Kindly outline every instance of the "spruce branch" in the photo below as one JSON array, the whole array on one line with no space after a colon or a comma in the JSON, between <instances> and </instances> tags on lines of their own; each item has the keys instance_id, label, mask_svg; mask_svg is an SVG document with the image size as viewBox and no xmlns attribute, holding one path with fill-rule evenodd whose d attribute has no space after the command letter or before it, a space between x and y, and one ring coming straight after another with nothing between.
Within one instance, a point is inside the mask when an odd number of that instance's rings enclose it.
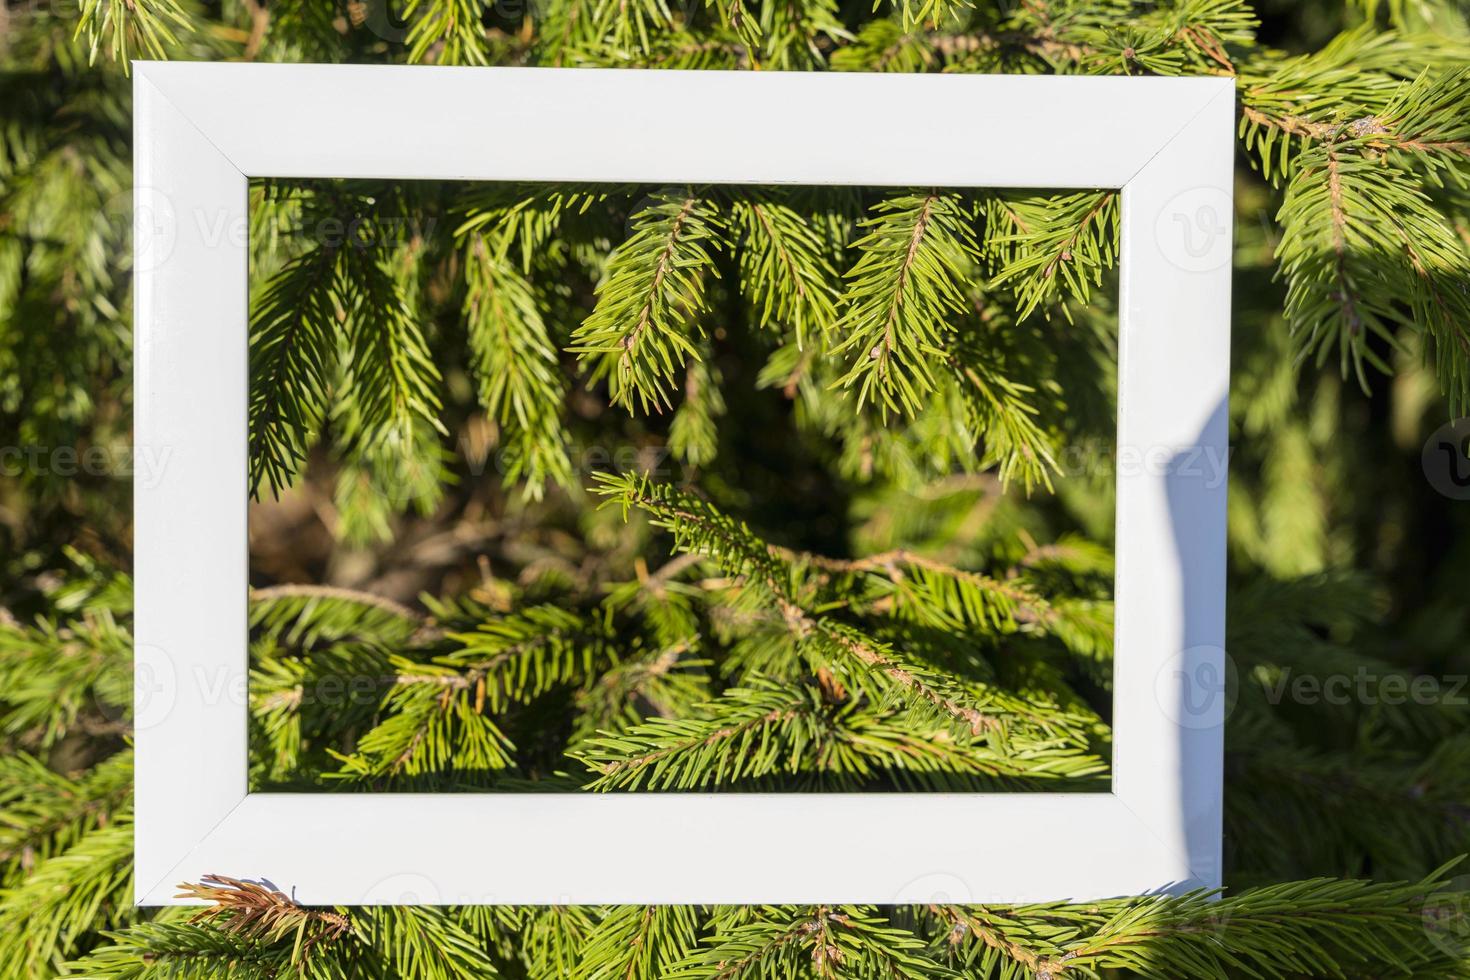
<instances>
[{"instance_id":1,"label":"spruce branch","mask_svg":"<svg viewBox=\"0 0 1470 980\"><path fill-rule=\"evenodd\" d=\"M133 700L130 664L131 638L106 609L85 609L79 618L60 624L42 618L30 627L0 623L0 739L48 749L75 732L118 736L127 730L119 722L130 713Z\"/></svg>"},{"instance_id":2,"label":"spruce branch","mask_svg":"<svg viewBox=\"0 0 1470 980\"><path fill-rule=\"evenodd\" d=\"M465 253L466 292L464 306L472 363L476 373L480 403L501 428L506 441L504 482L508 486L520 481L523 495L537 500L548 482L565 486L572 480L571 465L561 418L564 389L556 352L529 282L506 259L483 235L475 234L468 238Z\"/></svg>"},{"instance_id":3,"label":"spruce branch","mask_svg":"<svg viewBox=\"0 0 1470 980\"><path fill-rule=\"evenodd\" d=\"M674 456L694 466L706 465L713 460L718 450L717 418L725 414L726 404L720 388L723 378L717 367L711 363L712 355L707 346L701 342L698 356L687 365L683 400L675 412L669 431L668 448Z\"/></svg>"},{"instance_id":4,"label":"spruce branch","mask_svg":"<svg viewBox=\"0 0 1470 980\"><path fill-rule=\"evenodd\" d=\"M1277 73L1259 87L1248 89L1240 127L1248 148L1257 150L1265 175L1276 183L1293 171L1293 147L1300 153L1319 144L1355 140L1359 146L1386 153L1423 167L1434 180L1462 181L1458 171L1470 155L1470 134L1463 121L1470 98L1470 73L1461 68L1441 72L1427 67L1411 80L1401 80L1391 73L1371 74L1332 89L1334 100L1302 106L1280 102L1274 87L1282 84L1282 73ZM1348 82L1341 74L1362 75L1361 66L1342 64L1326 69L1336 81ZM1325 53L1292 66L1308 72ZM1370 41L1380 47L1392 37L1373 37ZM1358 36L1359 44L1370 44L1368 36Z\"/></svg>"},{"instance_id":5,"label":"spruce branch","mask_svg":"<svg viewBox=\"0 0 1470 980\"><path fill-rule=\"evenodd\" d=\"M37 863L22 880L0 893L0 961L20 976L33 976L55 971L63 959L74 954L93 931L114 928L132 919L132 871L133 831L130 811L121 811L108 823L87 831L68 847Z\"/></svg>"},{"instance_id":6,"label":"spruce branch","mask_svg":"<svg viewBox=\"0 0 1470 980\"><path fill-rule=\"evenodd\" d=\"M571 65L585 59L596 63L601 60L638 61L656 54L659 43L677 28L674 13L664 0L632 0L617 4L593 0L568 0L552 7L541 32L547 61L556 66Z\"/></svg>"},{"instance_id":7,"label":"spruce branch","mask_svg":"<svg viewBox=\"0 0 1470 980\"><path fill-rule=\"evenodd\" d=\"M416 414L404 420L403 426L392 425L371 430L363 426L355 397L340 401L336 418L347 445L343 446L332 498L333 512L330 528L335 538L351 546L390 542L394 535L395 520L405 511L412 511L423 517L433 514L455 477L449 466L453 455L442 443L438 424Z\"/></svg>"},{"instance_id":8,"label":"spruce branch","mask_svg":"<svg viewBox=\"0 0 1470 980\"><path fill-rule=\"evenodd\" d=\"M701 789L782 772L796 773L809 744L821 751L824 721L811 692L755 680L752 687L731 689L721 700L704 706L707 719L654 719L617 736L610 733L585 741L575 756L598 776L587 788L597 790L624 789Z\"/></svg>"},{"instance_id":9,"label":"spruce branch","mask_svg":"<svg viewBox=\"0 0 1470 980\"><path fill-rule=\"evenodd\" d=\"M178 0L80 0L80 16L75 29L75 36L87 34L89 63L95 63L98 52L105 45L111 60L122 65L125 73L130 70L130 60L136 52L154 59L164 59L179 46L179 34L189 34L194 26L194 20L180 5Z\"/></svg>"},{"instance_id":10,"label":"spruce branch","mask_svg":"<svg viewBox=\"0 0 1470 980\"><path fill-rule=\"evenodd\" d=\"M486 29L480 21L486 9L480 0L406 0L401 17L410 22L406 39L408 61L412 63L426 62L455 65L489 65L489 53L486 41Z\"/></svg>"},{"instance_id":11,"label":"spruce branch","mask_svg":"<svg viewBox=\"0 0 1470 980\"><path fill-rule=\"evenodd\" d=\"M1436 177L1463 184L1465 180L1465 168L1470 165L1470 69L1463 69L1441 73L1425 69L1410 84L1402 85L1399 92L1383 111L1380 125L1386 132L1385 147L1412 154Z\"/></svg>"},{"instance_id":12,"label":"spruce branch","mask_svg":"<svg viewBox=\"0 0 1470 980\"><path fill-rule=\"evenodd\" d=\"M331 758L324 753L328 746L341 746L343 739L371 727L384 692L397 680L384 647L373 641L350 639L297 650L274 648L267 639L254 644L249 683L249 701L251 720L251 784L276 783L319 786L324 772L331 767Z\"/></svg>"},{"instance_id":13,"label":"spruce branch","mask_svg":"<svg viewBox=\"0 0 1470 980\"><path fill-rule=\"evenodd\" d=\"M1015 628L1018 622L1041 622L1052 617L1046 600L1023 582L999 580L979 572L957 568L902 547L854 559L840 559L777 548L776 553L787 560L804 563L823 570L847 574L872 573L865 581L876 586L874 601L891 610L943 628L960 629L968 625L984 628Z\"/></svg>"},{"instance_id":14,"label":"spruce branch","mask_svg":"<svg viewBox=\"0 0 1470 980\"><path fill-rule=\"evenodd\" d=\"M957 24L964 15L974 5L968 0L899 0L894 4L899 8L900 22L904 27L909 29L923 25Z\"/></svg>"},{"instance_id":15,"label":"spruce branch","mask_svg":"<svg viewBox=\"0 0 1470 980\"><path fill-rule=\"evenodd\" d=\"M449 638L461 646L456 651L436 658L435 663L460 671L450 678L437 672L418 678L411 674L401 677L399 682L439 684L474 690L476 703L494 713L502 713L510 703L525 703L554 687L590 677L609 655L605 647L605 634L580 616L547 603L483 622L473 633L452 633Z\"/></svg>"},{"instance_id":16,"label":"spruce branch","mask_svg":"<svg viewBox=\"0 0 1470 980\"><path fill-rule=\"evenodd\" d=\"M901 786L954 789L994 788L1016 779L1081 779L1103 771L1102 763L1061 742L1032 742L1008 751L952 738L948 730L910 726L904 714L836 695L830 683L784 683L747 673L746 686L731 689L682 718L656 718L618 733L586 739L573 754L598 776L587 788L595 790L692 790L756 784L766 777L783 776L829 790L857 790L881 778Z\"/></svg>"},{"instance_id":17,"label":"spruce branch","mask_svg":"<svg viewBox=\"0 0 1470 980\"><path fill-rule=\"evenodd\" d=\"M456 240L472 249L483 243L490 260L514 262L523 276L529 275L537 265L552 256L560 257L565 243L563 239L589 222L596 223L603 210L615 203L621 203L634 188L615 185L535 185L482 183L471 185L458 200L455 208L465 216L453 233Z\"/></svg>"},{"instance_id":18,"label":"spruce branch","mask_svg":"<svg viewBox=\"0 0 1470 980\"><path fill-rule=\"evenodd\" d=\"M253 304L250 343L250 394L248 412L249 448L249 490L254 497L267 487L273 496L290 486L304 462L306 453L321 424L328 404L330 382L337 360L336 324L345 301L337 251L322 244L296 257L267 282Z\"/></svg>"},{"instance_id":19,"label":"spruce branch","mask_svg":"<svg viewBox=\"0 0 1470 980\"><path fill-rule=\"evenodd\" d=\"M397 602L375 594L337 586L286 584L251 589L250 627L271 640L290 647L307 648L351 639L369 642L388 648L435 636L436 628L424 615Z\"/></svg>"},{"instance_id":20,"label":"spruce branch","mask_svg":"<svg viewBox=\"0 0 1470 980\"><path fill-rule=\"evenodd\" d=\"M1110 605L1076 597L1044 598L1033 584L1013 573L1001 578L958 567L902 547L853 559L839 559L774 547L773 552L788 561L839 574L863 576L849 585L859 597L853 602L859 608L951 631L961 631L974 627L988 632L1039 631L1054 634L1070 649L1087 656L1111 647Z\"/></svg>"},{"instance_id":21,"label":"spruce branch","mask_svg":"<svg viewBox=\"0 0 1470 980\"><path fill-rule=\"evenodd\" d=\"M758 59L761 66L770 70L813 70L826 67L831 49L852 38L842 18L836 0L805 0L799 3L762 3L754 7L760 26L760 47Z\"/></svg>"},{"instance_id":22,"label":"spruce branch","mask_svg":"<svg viewBox=\"0 0 1470 980\"><path fill-rule=\"evenodd\" d=\"M906 30L898 19L875 19L864 24L851 44L843 46L832 55L831 63L834 70L845 71L867 71L901 73L917 73L933 69L940 60L938 46L947 40L947 36L937 37L926 31Z\"/></svg>"},{"instance_id":23,"label":"spruce branch","mask_svg":"<svg viewBox=\"0 0 1470 980\"><path fill-rule=\"evenodd\" d=\"M122 815L131 802L132 780L132 750L124 750L107 758L76 779L52 771L42 761L24 752L0 757L0 810L5 815L0 821L0 886L13 887L39 863L72 847L92 831L108 825Z\"/></svg>"},{"instance_id":24,"label":"spruce branch","mask_svg":"<svg viewBox=\"0 0 1470 980\"><path fill-rule=\"evenodd\" d=\"M210 874L205 875L199 883L181 883L176 897L202 900L212 903L191 918L192 923L216 923L222 931L234 933L267 943L275 943L289 936L293 939L294 952L298 958L309 957L317 944L328 944L351 933L352 922L346 914L303 907L267 882L257 882Z\"/></svg>"},{"instance_id":25,"label":"spruce branch","mask_svg":"<svg viewBox=\"0 0 1470 980\"><path fill-rule=\"evenodd\" d=\"M362 925L362 940L376 955L377 963L390 964L404 980L447 980L451 978L496 978L503 975L497 964L478 939L463 927L452 910L428 906L379 906Z\"/></svg>"},{"instance_id":26,"label":"spruce branch","mask_svg":"<svg viewBox=\"0 0 1470 980\"><path fill-rule=\"evenodd\" d=\"M1316 879L1261 888L1213 903L1204 895L1139 903L1114 915L1090 938L1069 948L1060 958L1070 970L1109 966L1136 969L1164 961L1193 976L1228 978L1243 970L1256 970L1267 976L1283 976L1288 971L1341 973L1366 969L1432 969L1435 963L1454 971L1453 959L1425 941L1423 903L1438 877L1420 883L1394 884Z\"/></svg>"},{"instance_id":27,"label":"spruce branch","mask_svg":"<svg viewBox=\"0 0 1470 980\"><path fill-rule=\"evenodd\" d=\"M642 656L629 658L603 671L591 685L577 693L578 735L574 737L574 744L601 731L621 732L651 716L676 717L685 716L710 697L709 678L705 670L713 662L686 655L696 650L698 637L691 636L668 647L654 650Z\"/></svg>"},{"instance_id":28,"label":"spruce branch","mask_svg":"<svg viewBox=\"0 0 1470 980\"><path fill-rule=\"evenodd\" d=\"M626 613L637 616L653 633L656 643L664 647L691 648L697 643L692 637L701 629L695 605L708 597L706 591L695 584L682 581L682 577L702 564L701 557L693 554L683 554L674 557L651 573L641 557L634 561L635 578L629 580L604 584L606 594L601 607L609 614Z\"/></svg>"},{"instance_id":29,"label":"spruce branch","mask_svg":"<svg viewBox=\"0 0 1470 980\"><path fill-rule=\"evenodd\" d=\"M607 498L603 506L616 505L621 509L624 521L634 507L646 512L655 525L669 531L674 536L674 550L707 557L732 575L747 577L777 600L785 600L789 605L794 591L786 571L767 545L752 533L745 524L730 517L705 500L640 475L596 474L594 491Z\"/></svg>"},{"instance_id":30,"label":"spruce branch","mask_svg":"<svg viewBox=\"0 0 1470 980\"><path fill-rule=\"evenodd\" d=\"M448 652L433 648L387 655L385 669L375 675L375 687L386 689L372 724L349 755L327 750L341 765L336 777L359 781L432 776L481 782L495 772L515 767L514 746L496 719L516 705L525 705L550 690L580 682L602 667L610 655L601 629L576 614L548 604L485 620L473 632L451 632L444 637L456 646ZM278 726L299 710L290 697L301 686L300 672L287 671L261 680L286 696L268 707L281 714ZM295 744L286 742L286 755L296 754Z\"/></svg>"},{"instance_id":31,"label":"spruce branch","mask_svg":"<svg viewBox=\"0 0 1470 980\"><path fill-rule=\"evenodd\" d=\"M1455 412L1470 404L1470 296L1459 286L1470 277L1470 252L1433 203L1403 169L1365 156L1362 147L1372 136L1342 138L1301 153L1279 214L1285 228L1276 254L1287 285L1286 312L1303 358L1313 357L1320 367L1335 351L1343 374L1353 373L1366 390L1366 365L1387 373L1390 365L1370 341L1375 338L1388 349L1399 343L1397 327L1412 325L1423 332L1433 356L1441 388Z\"/></svg>"},{"instance_id":32,"label":"spruce branch","mask_svg":"<svg viewBox=\"0 0 1470 980\"><path fill-rule=\"evenodd\" d=\"M367 454L381 448L393 453L412 452L416 428L445 433L439 417L441 405L437 389L440 379L410 295L413 257L411 247L395 258L396 268L378 249L353 246L342 250L344 276L354 284L351 301L346 308L347 335L345 377L339 395L338 418L342 424L344 437L356 453Z\"/></svg>"},{"instance_id":33,"label":"spruce branch","mask_svg":"<svg viewBox=\"0 0 1470 980\"><path fill-rule=\"evenodd\" d=\"M950 722L962 733L972 736L985 736L992 744L1004 750L1010 739L1010 727L1000 713L991 710L986 698L943 672L909 658L901 658L890 644L864 633L861 629L830 618L820 618L802 623L809 628L802 635L801 649L820 662L838 669L871 697L884 703L896 700L907 704L911 710L910 718L915 724L925 720Z\"/></svg>"},{"instance_id":34,"label":"spruce branch","mask_svg":"<svg viewBox=\"0 0 1470 980\"><path fill-rule=\"evenodd\" d=\"M1065 297L1086 305L1093 287L1101 286L1103 273L1117 264L1118 193L1112 190L1039 196L1004 194L988 199L984 248L996 285L1006 285L1016 295L1016 320L1023 320L1038 310L1049 316L1055 306L1070 318Z\"/></svg>"},{"instance_id":35,"label":"spruce branch","mask_svg":"<svg viewBox=\"0 0 1470 980\"><path fill-rule=\"evenodd\" d=\"M1253 806L1227 805L1227 831L1241 842L1238 860L1242 867L1276 867L1279 875L1310 874L1313 868L1339 868L1343 874L1365 874L1369 868L1381 877L1408 877L1426 873L1426 861L1470 850L1470 835L1465 818L1470 809L1470 782L1463 776L1470 759L1470 737L1462 732L1446 738L1422 761L1413 752L1376 750L1324 752L1302 744L1278 726L1243 721L1235 726L1231 782Z\"/></svg>"},{"instance_id":36,"label":"spruce branch","mask_svg":"<svg viewBox=\"0 0 1470 980\"><path fill-rule=\"evenodd\" d=\"M964 400L968 422L983 445L982 465L994 468L1003 486L1018 477L1028 495L1036 485L1043 485L1049 491L1053 489L1052 476L1061 472L1055 456L1058 448L1053 437L1040 422L1036 388L1010 377L996 345L978 331L967 331L955 340L948 363Z\"/></svg>"},{"instance_id":37,"label":"spruce branch","mask_svg":"<svg viewBox=\"0 0 1470 980\"><path fill-rule=\"evenodd\" d=\"M752 10L745 0L705 0L705 6L714 8L721 23L739 39L748 55L759 51L762 32L762 23L758 13ZM755 67L760 68L758 58L755 62Z\"/></svg>"},{"instance_id":38,"label":"spruce branch","mask_svg":"<svg viewBox=\"0 0 1470 980\"><path fill-rule=\"evenodd\" d=\"M547 906L527 908L524 912L524 920L516 926L518 933L524 937L521 955L532 976L567 977L580 968L587 939L597 924L596 910L583 906Z\"/></svg>"},{"instance_id":39,"label":"spruce branch","mask_svg":"<svg viewBox=\"0 0 1470 980\"><path fill-rule=\"evenodd\" d=\"M927 954L924 940L862 907L817 905L813 906L767 906L717 909L712 932L669 976L669 980L783 980L795 976L811 976L828 980L845 977L897 980L928 980L956 975Z\"/></svg>"},{"instance_id":40,"label":"spruce branch","mask_svg":"<svg viewBox=\"0 0 1470 980\"><path fill-rule=\"evenodd\" d=\"M562 975L578 980L625 980L636 977L655 977L668 975L678 961L696 944L701 925L699 910L693 907L673 905L611 906L588 933L580 949L577 968Z\"/></svg>"},{"instance_id":41,"label":"spruce branch","mask_svg":"<svg viewBox=\"0 0 1470 980\"><path fill-rule=\"evenodd\" d=\"M732 221L739 234L736 240L741 291L757 314L757 325L782 332L794 331L798 347L804 347L809 334L828 331L837 320L835 273L828 258L826 245L814 227L809 215L802 214L783 196L771 200L769 195L745 192L736 197Z\"/></svg>"},{"instance_id":42,"label":"spruce branch","mask_svg":"<svg viewBox=\"0 0 1470 980\"><path fill-rule=\"evenodd\" d=\"M472 680L453 668L418 662L408 657L396 656L389 658L395 680L380 709L381 721L360 737L350 755L327 750L341 765L334 777L357 782L429 776L436 776L482 782L491 774L514 766L514 745L484 710L487 688L483 676Z\"/></svg>"},{"instance_id":43,"label":"spruce branch","mask_svg":"<svg viewBox=\"0 0 1470 980\"><path fill-rule=\"evenodd\" d=\"M1148 976L1184 976L1205 978L1380 975L1377 970L1415 976L1462 975L1455 957L1445 945L1426 943L1426 902L1441 885L1442 870L1420 882L1404 884L1315 879L1254 889L1221 899L1203 891L1177 897L1117 899L1083 905L1005 906L928 906L919 916L945 928L946 961L982 976L1095 977L1102 971L1121 969Z\"/></svg>"},{"instance_id":44,"label":"spruce branch","mask_svg":"<svg viewBox=\"0 0 1470 980\"><path fill-rule=\"evenodd\" d=\"M1241 0L1182 0L1176 3L1144 9L1120 22L1115 12L1105 7L1069 9L1061 17L1061 32L1076 48L1080 65L1088 72L1098 74L1236 74L1236 65L1229 49L1253 45L1256 19L1252 10Z\"/></svg>"},{"instance_id":45,"label":"spruce branch","mask_svg":"<svg viewBox=\"0 0 1470 980\"><path fill-rule=\"evenodd\" d=\"M1236 47L1245 48L1254 44L1259 20L1245 0L1185 0L1178 4L1157 9L1156 16L1167 20L1166 27L1173 42L1187 49L1192 55L1188 60L1192 68L1223 71L1234 75L1237 69L1231 49Z\"/></svg>"},{"instance_id":46,"label":"spruce branch","mask_svg":"<svg viewBox=\"0 0 1470 980\"><path fill-rule=\"evenodd\" d=\"M691 190L678 194L662 193L632 219L633 235L614 252L600 286L596 308L574 333L570 349L597 380L606 379L613 402L632 410L635 399L641 411L661 410L670 406L669 391L687 360L698 353L693 339L700 331L699 318L705 307L706 279L719 274L711 253L722 243L721 219L714 206Z\"/></svg>"},{"instance_id":47,"label":"spruce branch","mask_svg":"<svg viewBox=\"0 0 1470 980\"><path fill-rule=\"evenodd\" d=\"M830 616L807 612L800 599L807 573L800 564L783 562L778 551L712 505L679 490L642 477L599 474L597 491L625 510L633 506L647 512L655 525L672 531L676 550L705 555L753 589L760 602L785 625L814 667L838 670L853 686L880 704L896 700L908 706L914 719L955 726L957 732L971 737L984 735L992 746L1005 751L1011 738L1010 724L990 708L989 701L1007 702L998 692L980 691L912 658L899 655L890 645L853 625Z\"/></svg>"},{"instance_id":48,"label":"spruce branch","mask_svg":"<svg viewBox=\"0 0 1470 980\"><path fill-rule=\"evenodd\" d=\"M936 376L951 332L949 318L967 309L962 284L978 258L971 215L961 197L933 192L886 199L863 225L869 233L855 244L861 256L845 277L847 284L842 300L842 316L833 329L835 340L829 354L846 358L850 367L833 387L857 388L858 404L876 403L884 413L917 414L937 384Z\"/></svg>"},{"instance_id":49,"label":"spruce branch","mask_svg":"<svg viewBox=\"0 0 1470 980\"><path fill-rule=\"evenodd\" d=\"M172 980L187 976L209 976L216 962L226 964L230 980L273 980L297 970L302 965L293 959L293 949L287 945L266 945L244 936L224 931L212 925L165 922L138 922L125 930L103 933L105 942L80 959L69 964L66 976L77 976L95 980ZM319 965L313 961L306 964L309 970Z\"/></svg>"},{"instance_id":50,"label":"spruce branch","mask_svg":"<svg viewBox=\"0 0 1470 980\"><path fill-rule=\"evenodd\" d=\"M1319 50L1292 58L1265 52L1241 68L1241 135L1245 148L1254 154L1265 178L1274 185L1292 174L1296 155L1323 142L1342 137L1380 137L1389 135L1382 120L1406 91L1405 66L1422 64L1427 55L1431 70L1462 67L1463 53L1445 52L1449 60L1442 64L1432 45L1417 44L1410 36L1371 30L1365 25L1340 34Z\"/></svg>"}]
</instances>

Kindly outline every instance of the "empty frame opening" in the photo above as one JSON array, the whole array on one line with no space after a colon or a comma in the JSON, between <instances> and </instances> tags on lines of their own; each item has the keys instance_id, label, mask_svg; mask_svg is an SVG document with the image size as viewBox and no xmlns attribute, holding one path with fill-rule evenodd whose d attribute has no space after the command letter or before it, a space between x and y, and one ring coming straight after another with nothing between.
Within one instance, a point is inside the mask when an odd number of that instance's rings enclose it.
<instances>
[{"instance_id":1,"label":"empty frame opening","mask_svg":"<svg viewBox=\"0 0 1470 980\"><path fill-rule=\"evenodd\" d=\"M251 180L250 503L250 787L252 791L1107 791L1111 755L1117 192L266 180Z\"/></svg>"}]
</instances>

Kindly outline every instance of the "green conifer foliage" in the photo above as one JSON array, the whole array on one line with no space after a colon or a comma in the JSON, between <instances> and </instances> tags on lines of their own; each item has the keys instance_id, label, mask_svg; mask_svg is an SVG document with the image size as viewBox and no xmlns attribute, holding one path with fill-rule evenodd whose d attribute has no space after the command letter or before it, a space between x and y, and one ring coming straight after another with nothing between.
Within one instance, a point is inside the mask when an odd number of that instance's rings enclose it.
<instances>
[{"instance_id":1,"label":"green conifer foliage","mask_svg":"<svg viewBox=\"0 0 1470 980\"><path fill-rule=\"evenodd\" d=\"M922 0L872 4L816 0L401 0L0 0L0 976L119 978L1158 978L1470 976L1465 871L1453 862L1470 847L1470 609L1463 599L1470 538L1463 441L1433 432L1470 408L1470 23L1458 1ZM905 906L306 907L236 867L181 886L204 910L132 907L130 477L166 463L130 449L130 58L621 68L1221 76L1236 78L1239 124L1232 370L1226 837L1225 894L999 906L952 900ZM253 496L249 776L254 789L455 792L1086 792L1107 788L1111 765L1117 191L563 185L271 180L251 184L250 491ZM862 861L812 841L811 866ZM911 823L881 833L926 834L919 806ZM466 847L507 846L465 827Z\"/></svg>"}]
</instances>

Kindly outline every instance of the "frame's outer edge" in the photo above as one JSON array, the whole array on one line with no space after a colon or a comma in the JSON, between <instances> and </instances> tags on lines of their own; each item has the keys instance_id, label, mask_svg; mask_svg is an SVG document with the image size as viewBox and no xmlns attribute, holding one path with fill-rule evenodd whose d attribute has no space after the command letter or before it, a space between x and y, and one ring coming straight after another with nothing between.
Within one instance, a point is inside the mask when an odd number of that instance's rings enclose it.
<instances>
[{"instance_id":1,"label":"frame's outer edge","mask_svg":"<svg viewBox=\"0 0 1470 980\"><path fill-rule=\"evenodd\" d=\"M135 896L154 905L167 899L176 883L166 876L246 795L246 659L247 625L246 426L247 323L246 179L149 81L147 65L137 64L134 82L134 257L135 821Z\"/></svg>"},{"instance_id":2,"label":"frame's outer edge","mask_svg":"<svg viewBox=\"0 0 1470 980\"><path fill-rule=\"evenodd\" d=\"M1205 648L1186 668L1219 666L1223 633L1224 491L1176 472L1119 474L1119 640L1114 794L768 795L407 795L246 794L247 471L247 175L498 179L1123 187L1119 448L1181 448L1223 453L1228 348L1230 117L1229 80L924 76L876 77L791 74L136 63L136 201L155 229L136 267L136 440L142 465L136 474L137 900L174 905L173 885L212 872L271 877L309 903L631 902L924 901L936 885L954 901L1083 899L1217 883L1219 862L1220 717L1178 717L1189 701L1168 686L1182 647ZM1205 206L1224 207L1225 259L1212 266L1168 236ZM808 869L813 839L828 853L852 852L920 813L927 833L854 862ZM873 112L874 100L914 137L870 144L838 135ZM516 837L518 847L467 855L451 830L472 824ZM686 127L648 129L644 113L662 85L685 111ZM749 851L693 867L677 856L709 840L744 841ZM974 130L956 130L939 94L974 104ZM653 831L670 852L668 860L616 842ZM567 117L612 141L591 155L587 133L566 139ZM575 832L602 834L608 845L572 850L560 845ZM1098 832L1082 840L1069 832L1080 819ZM939 142L945 153L915 153L913 146ZM813 104L830 132L812 127ZM472 112L479 126L449 124ZM774 123L752 139L764 112Z\"/></svg>"},{"instance_id":3,"label":"frame's outer edge","mask_svg":"<svg viewBox=\"0 0 1470 980\"><path fill-rule=\"evenodd\" d=\"M1180 883L1211 888L1220 886L1223 785L1223 729L1226 705L1224 622L1234 123L1233 80L1222 79L1220 92L1124 187L1122 220L1115 627L1114 794L1150 828L1159 846L1176 857Z\"/></svg>"},{"instance_id":4,"label":"frame's outer edge","mask_svg":"<svg viewBox=\"0 0 1470 980\"><path fill-rule=\"evenodd\" d=\"M1121 187L1217 91L1217 79L535 68L177 63L150 64L156 85L248 176L692 183L805 184L879 186ZM884 119L883 139L860 135L874 117ZM963 106L966 124L957 126L953 107Z\"/></svg>"},{"instance_id":5,"label":"frame's outer edge","mask_svg":"<svg viewBox=\"0 0 1470 980\"><path fill-rule=\"evenodd\" d=\"M892 903L1085 900L1156 891L1167 886L1178 865L1153 845L1148 828L1111 793L834 794L584 793L565 794L251 793L175 871L180 881L225 868L268 879L306 904L632 904ZM504 846L464 847L464 828Z\"/></svg>"}]
</instances>

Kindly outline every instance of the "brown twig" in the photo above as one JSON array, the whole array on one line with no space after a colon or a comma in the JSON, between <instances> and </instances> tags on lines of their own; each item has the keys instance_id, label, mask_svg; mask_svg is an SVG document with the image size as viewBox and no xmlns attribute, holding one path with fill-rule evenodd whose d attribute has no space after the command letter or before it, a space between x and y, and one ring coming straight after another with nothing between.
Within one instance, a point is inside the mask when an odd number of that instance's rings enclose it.
<instances>
[{"instance_id":1,"label":"brown twig","mask_svg":"<svg viewBox=\"0 0 1470 980\"><path fill-rule=\"evenodd\" d=\"M258 54L269 25L270 17L269 11L260 0L242 0L251 17L251 28L245 46L243 54L243 61L253 61Z\"/></svg>"},{"instance_id":2,"label":"brown twig","mask_svg":"<svg viewBox=\"0 0 1470 980\"><path fill-rule=\"evenodd\" d=\"M192 917L193 922L217 922L223 930L243 936L273 942L293 933L297 934L302 961L317 944L331 942L351 932L351 920L346 914L302 906L267 882L256 882L211 874L203 877L200 883L181 883L176 898L200 899L213 903Z\"/></svg>"},{"instance_id":3,"label":"brown twig","mask_svg":"<svg viewBox=\"0 0 1470 980\"><path fill-rule=\"evenodd\" d=\"M416 623L423 623L427 620L423 615L392 599L372 593L338 586L327 586L291 583L249 590L251 601L266 601L285 598L317 598L349 601L371 606Z\"/></svg>"},{"instance_id":4,"label":"brown twig","mask_svg":"<svg viewBox=\"0 0 1470 980\"><path fill-rule=\"evenodd\" d=\"M1016 618L1024 622L1035 622L1051 618L1053 614L1042 599L1031 592L1014 584L995 579L982 573L961 569L901 548L894 549L857 559L838 559L772 545L772 554L787 561L805 563L818 568L841 573L872 572L882 574L895 583L903 579L901 566L905 565L971 583L981 590L1001 595L1017 604Z\"/></svg>"}]
</instances>

